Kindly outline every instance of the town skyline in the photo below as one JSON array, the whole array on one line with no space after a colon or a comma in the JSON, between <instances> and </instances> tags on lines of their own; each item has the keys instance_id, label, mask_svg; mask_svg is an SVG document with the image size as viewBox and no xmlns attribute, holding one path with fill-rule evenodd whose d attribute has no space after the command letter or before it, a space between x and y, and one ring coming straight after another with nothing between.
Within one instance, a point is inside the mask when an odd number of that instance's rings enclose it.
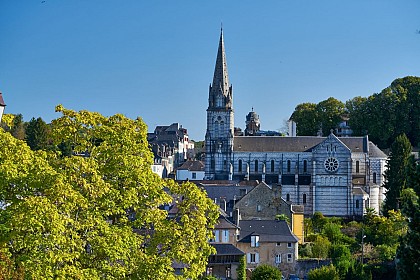
<instances>
[{"instance_id":1,"label":"town skyline","mask_svg":"<svg viewBox=\"0 0 420 280\"><path fill-rule=\"evenodd\" d=\"M7 105L5 113L22 114L27 122L32 117L41 117L48 122L60 116L53 111L56 105L61 104L70 109L96 111L109 116L120 112L130 118L142 117L152 132L156 125L169 125L177 121L187 129L191 140L204 140L208 97L208 85L212 82L221 22L223 22L227 60L235 110L235 126L244 129L246 114L253 108L260 116L262 130L279 130L297 105L304 102L319 102L332 96L344 102L356 96L367 96L379 92L398 77L420 76L420 66L415 58L420 56L420 42L418 14L420 3L406 0L403 6L388 0L336 4L332 1L293 3L289 1L270 1L257 6L249 2L225 3L221 1L199 4L189 1L178 3L155 2L151 3L98 1L62 3L54 1L21 1L0 3L0 87ZM212 13L219 5L225 5L223 10Z\"/></svg>"}]
</instances>

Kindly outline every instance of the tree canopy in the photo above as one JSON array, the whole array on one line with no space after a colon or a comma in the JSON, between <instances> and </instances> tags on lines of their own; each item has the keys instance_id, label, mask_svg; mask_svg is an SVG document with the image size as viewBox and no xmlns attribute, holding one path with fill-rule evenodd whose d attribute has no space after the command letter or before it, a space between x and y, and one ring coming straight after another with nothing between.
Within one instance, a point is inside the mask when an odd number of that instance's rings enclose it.
<instances>
[{"instance_id":1,"label":"tree canopy","mask_svg":"<svg viewBox=\"0 0 420 280\"><path fill-rule=\"evenodd\" d=\"M55 145L67 142L74 152L69 156L64 156L59 149L32 151L25 143L0 129L0 200L2 204L0 211L0 248L5 255L10 257L12 266L23 269L25 276L32 279L67 278L88 279L119 279L123 278L144 279L175 279L173 264L179 264L183 269L182 279L196 278L204 272L208 256L215 251L207 242L218 216L217 206L197 187L190 183L179 185L172 181L164 181L152 172L150 167L153 161L146 138L147 128L141 119L132 120L118 114L110 117L87 111L74 112L57 105L56 110L63 115L51 123L51 135ZM176 207L176 214L169 216L164 205Z\"/></svg>"},{"instance_id":2,"label":"tree canopy","mask_svg":"<svg viewBox=\"0 0 420 280\"><path fill-rule=\"evenodd\" d=\"M273 266L265 264L264 264L257 266L257 268L256 269L252 271L251 278L249 279L254 280L280 280L282 279L282 275L281 271L277 268Z\"/></svg>"}]
</instances>

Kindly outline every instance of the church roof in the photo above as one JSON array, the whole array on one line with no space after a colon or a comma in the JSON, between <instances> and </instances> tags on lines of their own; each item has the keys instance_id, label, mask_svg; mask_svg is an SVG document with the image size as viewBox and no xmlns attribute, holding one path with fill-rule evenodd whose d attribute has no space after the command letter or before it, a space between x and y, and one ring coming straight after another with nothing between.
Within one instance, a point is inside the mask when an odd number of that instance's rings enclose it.
<instances>
[{"instance_id":1,"label":"church roof","mask_svg":"<svg viewBox=\"0 0 420 280\"><path fill-rule=\"evenodd\" d=\"M234 139L234 146L233 148L235 152L311 152L313 148L325 140L327 137L307 136L288 137L270 136L236 136ZM367 144L367 137L340 137L339 140L350 149L353 153L356 152L364 153L369 152L370 157L386 157L386 155L377 147L369 141L369 148Z\"/></svg>"}]
</instances>

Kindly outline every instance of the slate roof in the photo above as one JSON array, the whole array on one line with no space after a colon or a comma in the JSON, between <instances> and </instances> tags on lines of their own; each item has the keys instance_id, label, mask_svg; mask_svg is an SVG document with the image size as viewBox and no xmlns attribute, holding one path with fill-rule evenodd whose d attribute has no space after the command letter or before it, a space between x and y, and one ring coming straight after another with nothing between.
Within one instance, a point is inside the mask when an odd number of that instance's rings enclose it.
<instances>
[{"instance_id":1,"label":"slate roof","mask_svg":"<svg viewBox=\"0 0 420 280\"><path fill-rule=\"evenodd\" d=\"M299 240L291 231L286 221L268 220L242 220L239 222L240 232L240 237L238 242L243 242L247 243L251 241L251 235L259 235L259 242L289 242L293 243Z\"/></svg>"},{"instance_id":2,"label":"slate roof","mask_svg":"<svg viewBox=\"0 0 420 280\"><path fill-rule=\"evenodd\" d=\"M2 96L2 92L0 92L0 106L6 106L6 105L4 101Z\"/></svg>"},{"instance_id":3,"label":"slate roof","mask_svg":"<svg viewBox=\"0 0 420 280\"><path fill-rule=\"evenodd\" d=\"M245 253L231 244L211 244L216 250L217 251L216 255L245 255Z\"/></svg>"},{"instance_id":4,"label":"slate roof","mask_svg":"<svg viewBox=\"0 0 420 280\"><path fill-rule=\"evenodd\" d=\"M195 161L187 160L183 165L176 169L178 170L182 170L197 171L204 171L204 163L201 161L193 160Z\"/></svg>"},{"instance_id":5,"label":"slate roof","mask_svg":"<svg viewBox=\"0 0 420 280\"><path fill-rule=\"evenodd\" d=\"M219 222L215 225L215 229L237 229L238 227L234 224L228 220L227 219L225 216L221 215L220 214L218 221Z\"/></svg>"},{"instance_id":6,"label":"slate roof","mask_svg":"<svg viewBox=\"0 0 420 280\"><path fill-rule=\"evenodd\" d=\"M225 198L227 202L228 201L233 200L239 200L240 196L240 189L246 189L248 193L250 191L254 188L254 186L240 185L201 185L202 188L207 192L207 196L212 199L214 200L215 198L219 199L221 198Z\"/></svg>"},{"instance_id":7,"label":"slate roof","mask_svg":"<svg viewBox=\"0 0 420 280\"><path fill-rule=\"evenodd\" d=\"M234 146L233 148L235 152L310 152L316 146L328 138L327 137L305 136L289 137L267 136L236 136L234 139ZM368 147L369 148L369 155L373 157L386 157L386 155L377 147L372 143L368 141L367 137L339 137L337 138L353 152L368 152Z\"/></svg>"}]
</instances>

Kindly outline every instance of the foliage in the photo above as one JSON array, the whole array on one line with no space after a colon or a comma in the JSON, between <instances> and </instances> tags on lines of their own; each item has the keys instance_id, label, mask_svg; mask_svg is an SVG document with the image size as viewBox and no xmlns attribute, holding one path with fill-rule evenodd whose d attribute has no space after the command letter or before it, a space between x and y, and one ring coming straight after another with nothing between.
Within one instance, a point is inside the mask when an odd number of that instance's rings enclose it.
<instances>
[{"instance_id":1,"label":"foliage","mask_svg":"<svg viewBox=\"0 0 420 280\"><path fill-rule=\"evenodd\" d=\"M331 244L331 243L327 238L320 235L318 235L312 245L312 255L314 258L323 259L327 258Z\"/></svg>"},{"instance_id":2,"label":"foliage","mask_svg":"<svg viewBox=\"0 0 420 280\"><path fill-rule=\"evenodd\" d=\"M315 212L312 217L312 226L315 232L319 233L322 232L324 226L328 221L328 219L324 217L324 215L320 212Z\"/></svg>"},{"instance_id":3,"label":"foliage","mask_svg":"<svg viewBox=\"0 0 420 280\"><path fill-rule=\"evenodd\" d=\"M239 264L237 268L237 279L240 280L246 280L246 260L245 256L241 256L239 262Z\"/></svg>"},{"instance_id":4,"label":"foliage","mask_svg":"<svg viewBox=\"0 0 420 280\"><path fill-rule=\"evenodd\" d=\"M408 218L408 230L406 235L402 237L400 245L397 252L398 259L397 268L401 279L410 279L414 275L419 275L420 271L420 265L418 261L420 258L420 165L414 162L411 157L409 172L408 171L409 176L407 180L407 189L404 190L402 194L402 208L403 214Z\"/></svg>"},{"instance_id":5,"label":"foliage","mask_svg":"<svg viewBox=\"0 0 420 280\"><path fill-rule=\"evenodd\" d=\"M276 220L282 221L286 221L289 225L290 227L290 221L289 217L285 214L277 214L275 217Z\"/></svg>"},{"instance_id":6,"label":"foliage","mask_svg":"<svg viewBox=\"0 0 420 280\"><path fill-rule=\"evenodd\" d=\"M6 253L7 250L3 249L0 249L0 280L23 280L24 278L24 272L22 268L23 267L16 267L12 260L10 258Z\"/></svg>"},{"instance_id":7,"label":"foliage","mask_svg":"<svg viewBox=\"0 0 420 280\"><path fill-rule=\"evenodd\" d=\"M344 114L344 110L345 106L342 102L332 97L331 97L326 100L319 102L316 107L318 119L321 125L323 135L326 136L330 134L330 131L335 129L342 120Z\"/></svg>"},{"instance_id":8,"label":"foliage","mask_svg":"<svg viewBox=\"0 0 420 280\"><path fill-rule=\"evenodd\" d=\"M346 274L344 278L346 280L372 280L372 274L370 271L366 272L363 265L359 262L357 262L353 261Z\"/></svg>"},{"instance_id":9,"label":"foliage","mask_svg":"<svg viewBox=\"0 0 420 280\"><path fill-rule=\"evenodd\" d=\"M308 276L308 280L340 280L338 272L334 266L332 265L329 266L323 266L319 268L309 271Z\"/></svg>"},{"instance_id":10,"label":"foliage","mask_svg":"<svg viewBox=\"0 0 420 280\"><path fill-rule=\"evenodd\" d=\"M32 118L27 125L26 130L26 135L25 139L27 143L32 150L38 150L42 149L45 150L48 148L50 139L49 136L49 128L47 124L40 118L34 119L36 118Z\"/></svg>"},{"instance_id":11,"label":"foliage","mask_svg":"<svg viewBox=\"0 0 420 280\"><path fill-rule=\"evenodd\" d=\"M290 119L297 123L297 135L302 136L302 135L307 136L316 136L319 129L319 124L316 107L317 105L313 103L304 103L297 105Z\"/></svg>"},{"instance_id":12,"label":"foliage","mask_svg":"<svg viewBox=\"0 0 420 280\"><path fill-rule=\"evenodd\" d=\"M24 268L25 277L32 279L57 278L100 279L120 279L124 278L149 279L151 274L156 279L175 279L173 262L186 264L181 279L195 279L204 272L208 256L215 251L207 242L218 216L217 206L194 184L186 183L179 185L172 181L164 181L152 172L150 166L153 160L146 138L147 128L141 119L131 120L121 115L115 115L108 118L96 113L85 111L75 112L59 106L55 109L63 115L52 123L52 138L55 144L66 143L73 148L74 155L65 157L56 151L32 151L25 143L14 138L8 133L0 131L0 199L4 204L0 211L0 245L5 247L15 266ZM178 211L174 217L168 215L163 206L175 203Z\"/></svg>"},{"instance_id":13,"label":"foliage","mask_svg":"<svg viewBox=\"0 0 420 280\"><path fill-rule=\"evenodd\" d=\"M352 259L350 250L347 245L335 244L331 246L330 252L330 256L332 260L333 264L337 269L340 275L345 275L352 264Z\"/></svg>"},{"instance_id":14,"label":"foliage","mask_svg":"<svg viewBox=\"0 0 420 280\"><path fill-rule=\"evenodd\" d=\"M382 148L387 148L398 135L405 133L413 146L419 145L420 141L420 77L415 77L409 76L394 80L391 85L380 92L372 95L367 98L360 97L356 97L346 102L346 109L349 115L349 123L353 131L353 135L364 135L368 133L371 140Z\"/></svg>"},{"instance_id":15,"label":"foliage","mask_svg":"<svg viewBox=\"0 0 420 280\"><path fill-rule=\"evenodd\" d=\"M299 258L308 258L312 257L313 253L312 252L312 248L311 243L307 243L298 247L299 253Z\"/></svg>"},{"instance_id":16,"label":"foliage","mask_svg":"<svg viewBox=\"0 0 420 280\"><path fill-rule=\"evenodd\" d=\"M281 271L277 268L273 266L266 264L261 264L263 265L259 265L255 270L254 269L251 275L251 280L280 280L282 279L282 275Z\"/></svg>"},{"instance_id":17,"label":"foliage","mask_svg":"<svg viewBox=\"0 0 420 280\"><path fill-rule=\"evenodd\" d=\"M401 193L405 186L407 176L406 175L406 169L408 165L411 152L411 145L408 139L405 134L403 134L398 136L391 146L390 155L387 161L387 168L384 174L385 180L384 187L387 191L386 192L386 198L384 202L383 209L383 214L388 215L388 210L395 210L399 209L399 200L401 196Z\"/></svg>"}]
</instances>

